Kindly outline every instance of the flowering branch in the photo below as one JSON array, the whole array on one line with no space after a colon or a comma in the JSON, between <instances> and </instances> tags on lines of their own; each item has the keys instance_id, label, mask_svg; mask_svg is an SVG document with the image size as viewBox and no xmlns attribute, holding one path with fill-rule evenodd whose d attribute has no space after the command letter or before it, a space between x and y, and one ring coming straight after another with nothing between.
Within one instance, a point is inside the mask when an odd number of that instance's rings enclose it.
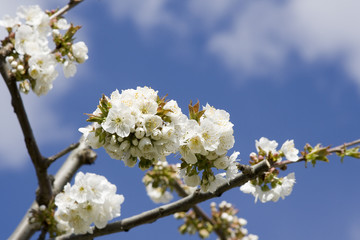
<instances>
[{"instance_id":1,"label":"flowering branch","mask_svg":"<svg viewBox=\"0 0 360 240\"><path fill-rule=\"evenodd\" d=\"M351 142L342 144L332 148L326 150L326 154L328 155L332 153L337 153L341 155L347 147L348 147L360 144L360 139L358 139ZM299 159L298 160L294 162L295 161L286 160L279 162L274 163L274 167L278 167L280 168L289 164L297 162L306 161L306 154L305 156L299 157Z\"/></svg>"},{"instance_id":2,"label":"flowering branch","mask_svg":"<svg viewBox=\"0 0 360 240\"><path fill-rule=\"evenodd\" d=\"M55 179L53 185L53 194L55 195L61 192L66 183L70 181L74 175L82 165L87 164L92 164L95 160L97 156L94 151L84 144L80 144L76 149L74 149L61 167L55 175ZM31 209L38 209L38 205L35 201L29 209L9 239L12 240L12 239L16 240L29 239L34 233L40 229L40 225L36 223L32 224L29 223L28 213L29 213Z\"/></svg>"},{"instance_id":3,"label":"flowering branch","mask_svg":"<svg viewBox=\"0 0 360 240\"><path fill-rule=\"evenodd\" d=\"M47 168L46 164L45 159L41 154L32 131L32 129L26 113L24 105L17 86L15 77L10 74L5 59L6 55L1 55L7 52L4 48L0 57L0 72L8 88L11 95L12 101L12 105L16 114L22 130L28 152L35 168L39 186L39 193L37 196L37 202L41 205L47 205L52 197L52 192L50 180L47 174ZM6 45L7 48L10 48L10 45Z\"/></svg>"},{"instance_id":4,"label":"flowering branch","mask_svg":"<svg viewBox=\"0 0 360 240\"><path fill-rule=\"evenodd\" d=\"M133 228L147 223L151 223L159 219L173 214L177 212L185 211L192 207L196 204L216 197L220 197L223 193L233 188L238 187L244 184L248 181L269 170L270 166L269 162L265 160L251 167L251 172L247 174L242 173L238 174L235 178L227 183L221 185L213 192L207 192L203 193L199 191L194 192L193 194L172 203L168 204L162 206L142 213L119 221L108 224L105 228L101 229L94 228L93 234L69 235L61 236L57 238L58 240L71 239L81 239L79 240L88 239L92 239L96 237L119 232L128 231Z\"/></svg>"}]
</instances>

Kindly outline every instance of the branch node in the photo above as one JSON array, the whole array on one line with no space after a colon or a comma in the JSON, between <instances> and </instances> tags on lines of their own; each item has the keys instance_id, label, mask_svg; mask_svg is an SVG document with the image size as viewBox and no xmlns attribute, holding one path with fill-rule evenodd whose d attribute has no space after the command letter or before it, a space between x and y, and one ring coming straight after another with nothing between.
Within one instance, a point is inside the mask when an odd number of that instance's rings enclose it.
<instances>
[{"instance_id":1,"label":"branch node","mask_svg":"<svg viewBox=\"0 0 360 240\"><path fill-rule=\"evenodd\" d=\"M97 157L97 154L89 147L84 149L77 154L79 154L79 158L82 164L86 164L90 165L94 163Z\"/></svg>"}]
</instances>

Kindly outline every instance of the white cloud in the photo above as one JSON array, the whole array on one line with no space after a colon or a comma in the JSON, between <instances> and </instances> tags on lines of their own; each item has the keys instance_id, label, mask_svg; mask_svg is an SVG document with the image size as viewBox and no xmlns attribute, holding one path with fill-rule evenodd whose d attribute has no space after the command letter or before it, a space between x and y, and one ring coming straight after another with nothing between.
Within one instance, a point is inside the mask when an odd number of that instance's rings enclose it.
<instances>
[{"instance_id":1,"label":"white cloud","mask_svg":"<svg viewBox=\"0 0 360 240\"><path fill-rule=\"evenodd\" d=\"M221 0L184 0L177 5L183 5L179 10L170 6L170 0L130 0L116 1L108 1L114 15L132 20L142 31L162 27L177 31L188 32L195 34L202 32L206 37L204 44L208 50L220 59L228 68L239 70L248 74L268 73L270 71L281 71L285 67L290 54L297 53L306 64L315 61L336 61L341 60L343 69L360 85L360 32L357 25L360 20L360 1L356 0L290 0L284 1L272 0L253 0L249 1Z\"/></svg>"},{"instance_id":2,"label":"white cloud","mask_svg":"<svg viewBox=\"0 0 360 240\"><path fill-rule=\"evenodd\" d=\"M290 18L290 22L288 32L293 33L288 39L288 43L293 43L295 48L301 53L305 60L334 59L341 57L343 60L343 65L346 71L360 84L360 73L359 69L360 59L360 32L358 29L358 24L360 17L358 10L360 9L360 2L356 0L344 0L340 1L334 0L319 0L315 1L307 0L299 0L291 2L285 6L285 10Z\"/></svg>"},{"instance_id":3,"label":"white cloud","mask_svg":"<svg viewBox=\"0 0 360 240\"><path fill-rule=\"evenodd\" d=\"M359 229L360 223L360 219L358 219L356 220L350 224L349 230L348 235L349 233L349 240L356 240L360 239L360 227Z\"/></svg>"},{"instance_id":4,"label":"white cloud","mask_svg":"<svg viewBox=\"0 0 360 240\"><path fill-rule=\"evenodd\" d=\"M255 1L247 6L246 11L235 19L229 29L223 32L213 34L209 42L209 50L223 59L230 68L237 68L252 73L264 68L272 69L276 65L280 71L291 50L295 51L306 62L325 60L335 60L342 57L344 69L360 83L360 72L357 67L360 62L360 33L357 29L356 23L360 21L360 16L357 11L360 7L360 2L356 0L339 1L335 0L293 0L280 3L275 2Z\"/></svg>"},{"instance_id":5,"label":"white cloud","mask_svg":"<svg viewBox=\"0 0 360 240\"><path fill-rule=\"evenodd\" d=\"M11 105L10 95L3 80L1 78L0 89L0 108L2 112L0 130L1 134L0 141L0 168L19 168L27 166L30 160L27 156L24 139L18 121ZM56 107L55 109L54 106L58 100L48 96L42 97L40 98L31 93L27 96L22 96L32 128L39 145L51 143L67 139L72 139L73 135L72 130L62 124L57 117Z\"/></svg>"},{"instance_id":6,"label":"white cloud","mask_svg":"<svg viewBox=\"0 0 360 240\"><path fill-rule=\"evenodd\" d=\"M266 72L272 68L282 64L286 55L286 44L283 40L281 26L283 24L281 17L283 13L274 3L263 1L258 1L243 7L243 13L234 17L230 27L225 30L220 30L211 34L208 43L208 50L213 53L223 60L228 67L253 74L257 73Z\"/></svg>"},{"instance_id":7,"label":"white cloud","mask_svg":"<svg viewBox=\"0 0 360 240\"><path fill-rule=\"evenodd\" d=\"M165 27L174 31L180 33L184 31L184 27L183 23L168 10L166 6L169 2L169 0L124 0L120 1L116 0L106 1L109 5L110 10L115 17L122 19L126 18L130 18L140 29L144 31L148 31L153 29L157 27Z\"/></svg>"},{"instance_id":8,"label":"white cloud","mask_svg":"<svg viewBox=\"0 0 360 240\"><path fill-rule=\"evenodd\" d=\"M191 16L193 16L195 20L200 20L202 24L212 27L228 16L233 14L232 11L239 8L239 0L221 0L223 1L215 0L192 0L188 1L187 8Z\"/></svg>"}]
</instances>

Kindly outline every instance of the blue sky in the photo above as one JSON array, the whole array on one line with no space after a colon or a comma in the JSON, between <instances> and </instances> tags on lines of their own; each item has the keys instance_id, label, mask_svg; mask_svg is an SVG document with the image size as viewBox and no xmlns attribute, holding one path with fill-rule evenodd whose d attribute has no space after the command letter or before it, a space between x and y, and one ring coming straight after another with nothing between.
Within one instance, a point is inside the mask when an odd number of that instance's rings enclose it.
<instances>
[{"instance_id":1,"label":"blue sky","mask_svg":"<svg viewBox=\"0 0 360 240\"><path fill-rule=\"evenodd\" d=\"M44 97L38 97L32 94L23 97L42 153L46 156L52 155L79 139L78 128L86 125L86 113L93 112L102 93L108 95L114 90L149 86L172 99L177 100L183 112L187 112L187 104L192 100L228 111L234 124L235 145L233 150L240 151L241 162L247 162L249 153L255 150L255 140L263 136L276 140L281 144L288 139L294 139L299 150L307 143L313 144L337 145L360 138L360 32L358 27L360 2L353 0L338 1L312 0L274 1L196 0L177 1L161 0L109 0L105 1L85 1L66 15L68 20L83 26L77 38L86 42L89 48L89 60L78 67L78 74L74 78L66 79L61 76L54 82L54 88ZM359 160L347 159L342 165L337 157L331 157L329 164L321 163L314 167L305 168L302 163L290 166L288 172L295 171L297 182L291 195L278 203L254 204L254 198L234 189L215 201L228 200L239 209L239 216L248 220L247 230L263 239L287 240L318 239L336 240L341 239L355 240L360 238L360 191L358 185ZM0 238L4 239L9 236L33 200L36 187L34 172L26 153L20 130L10 105L10 99L5 84L0 82L0 107L2 111L0 129L0 189L3 194L0 201L2 214ZM137 168L126 168L122 162L110 159L100 148L97 162L92 167L83 167L82 171L104 175L118 187L118 193L125 195L121 219L156 207L147 196L141 180L143 172ZM177 229L181 222L170 217L139 227L128 232L101 238L142 239L150 235L152 239L188 239L190 236L179 236ZM39 4L43 9L61 6L67 2L58 1L52 5L43 1L5 1L0 13L15 16L16 6L26 3ZM50 170L54 174L63 160L59 160ZM210 201L200 205L208 212ZM169 157L169 163L178 161L177 157Z\"/></svg>"}]
</instances>

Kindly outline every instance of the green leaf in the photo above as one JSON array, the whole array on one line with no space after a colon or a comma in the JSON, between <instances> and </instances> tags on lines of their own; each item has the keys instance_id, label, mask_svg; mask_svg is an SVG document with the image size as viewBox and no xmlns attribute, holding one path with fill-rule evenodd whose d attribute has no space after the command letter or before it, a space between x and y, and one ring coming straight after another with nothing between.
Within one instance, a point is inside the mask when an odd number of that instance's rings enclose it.
<instances>
[{"instance_id":1,"label":"green leaf","mask_svg":"<svg viewBox=\"0 0 360 240\"><path fill-rule=\"evenodd\" d=\"M344 157L347 156L360 159L360 153L359 151L360 147L356 147L348 149L347 150L345 146L343 150L341 153L337 153L337 155L341 156L341 162L343 162Z\"/></svg>"},{"instance_id":2,"label":"green leaf","mask_svg":"<svg viewBox=\"0 0 360 240\"><path fill-rule=\"evenodd\" d=\"M330 146L326 147L321 147L320 143L319 145L318 143L313 149L308 143L305 147L305 158L307 162L311 162L314 167L316 163L316 161L320 161L329 162L328 158L326 157L330 154L328 150L329 150Z\"/></svg>"}]
</instances>

